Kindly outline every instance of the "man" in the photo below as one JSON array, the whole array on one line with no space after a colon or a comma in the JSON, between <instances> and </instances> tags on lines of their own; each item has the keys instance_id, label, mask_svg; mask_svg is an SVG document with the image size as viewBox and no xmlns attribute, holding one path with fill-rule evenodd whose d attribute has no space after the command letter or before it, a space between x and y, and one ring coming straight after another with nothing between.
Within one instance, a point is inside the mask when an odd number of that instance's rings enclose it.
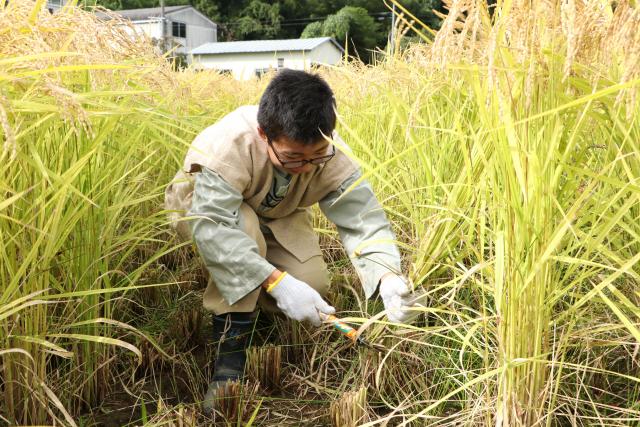
<instances>
[{"instance_id":1,"label":"man","mask_svg":"<svg viewBox=\"0 0 640 427\"><path fill-rule=\"evenodd\" d=\"M318 202L322 212L337 226L341 238L369 298L379 289L389 320L400 322L406 320L409 292L406 280L401 276L400 258L391 228L369 184L363 179L356 164L340 150L349 150L334 130L336 121L334 96L328 84L318 76L301 71L282 70L271 81L261 98L259 106L240 107L200 133L192 143L184 163L184 174L181 170L166 191L166 208L174 210L174 219L178 219L180 210L188 210L190 230L184 220L176 223L179 234L188 237L190 231L211 276L204 296L204 307L213 313L213 334L218 346L213 377L203 404L205 412L212 412L217 392L227 381L241 379L244 368L247 337L252 327L256 305L267 311L280 311L290 318L320 326L323 314L332 314L336 310L322 298L328 290L329 276L311 220L310 207Z\"/></svg>"}]
</instances>

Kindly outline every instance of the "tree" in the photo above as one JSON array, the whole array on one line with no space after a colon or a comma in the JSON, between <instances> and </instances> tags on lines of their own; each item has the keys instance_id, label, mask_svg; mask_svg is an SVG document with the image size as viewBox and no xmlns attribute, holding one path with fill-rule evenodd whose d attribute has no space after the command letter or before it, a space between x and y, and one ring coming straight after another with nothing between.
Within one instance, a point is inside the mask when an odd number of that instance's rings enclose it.
<instances>
[{"instance_id":1,"label":"tree","mask_svg":"<svg viewBox=\"0 0 640 427\"><path fill-rule=\"evenodd\" d=\"M317 21L309 24L305 27L300 37L301 38L314 38L323 36L323 23Z\"/></svg>"},{"instance_id":2,"label":"tree","mask_svg":"<svg viewBox=\"0 0 640 427\"><path fill-rule=\"evenodd\" d=\"M230 31L234 36L242 40L249 40L269 38L273 38L279 33L281 19L279 2L271 5L259 0L252 0L241 12L239 17L232 22L232 27Z\"/></svg>"},{"instance_id":3,"label":"tree","mask_svg":"<svg viewBox=\"0 0 640 427\"><path fill-rule=\"evenodd\" d=\"M324 36L333 37L339 44L345 44L364 60L369 61L371 57L371 51L376 48L381 38L386 39L386 33L381 36L378 30L379 26L372 17L368 14L367 10L361 7L345 6L335 14L329 15L323 23L315 22L306 26L301 36L302 38L306 38Z\"/></svg>"},{"instance_id":4,"label":"tree","mask_svg":"<svg viewBox=\"0 0 640 427\"><path fill-rule=\"evenodd\" d=\"M214 22L218 22L220 19L220 12L217 5L213 1L207 0L191 0L190 2L193 6L193 7L206 16Z\"/></svg>"}]
</instances>

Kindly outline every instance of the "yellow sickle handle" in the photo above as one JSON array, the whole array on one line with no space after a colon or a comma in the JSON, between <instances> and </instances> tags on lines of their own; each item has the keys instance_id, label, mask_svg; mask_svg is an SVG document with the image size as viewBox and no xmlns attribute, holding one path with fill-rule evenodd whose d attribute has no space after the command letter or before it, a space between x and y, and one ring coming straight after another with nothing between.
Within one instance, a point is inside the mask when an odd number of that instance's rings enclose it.
<instances>
[{"instance_id":1,"label":"yellow sickle handle","mask_svg":"<svg viewBox=\"0 0 640 427\"><path fill-rule=\"evenodd\" d=\"M358 338L356 330L340 320L340 319L333 315L327 315L323 313L319 313L320 317L323 321L330 322L336 330L349 339L355 343L358 342Z\"/></svg>"}]
</instances>

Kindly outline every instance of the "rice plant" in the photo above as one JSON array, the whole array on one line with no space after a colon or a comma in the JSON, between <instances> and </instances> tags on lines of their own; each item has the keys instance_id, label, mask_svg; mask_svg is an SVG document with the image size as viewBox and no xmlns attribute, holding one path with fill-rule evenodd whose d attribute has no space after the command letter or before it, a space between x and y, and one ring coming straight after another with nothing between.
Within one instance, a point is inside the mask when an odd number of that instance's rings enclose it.
<instances>
[{"instance_id":1,"label":"rice plant","mask_svg":"<svg viewBox=\"0 0 640 427\"><path fill-rule=\"evenodd\" d=\"M638 132L637 109L638 67L631 68L625 50L605 51L606 42L638 45L637 37L620 42L620 34L638 26L638 11L631 5L564 5L554 2L499 2L492 16L482 2L453 1L447 18L431 46L417 48L406 55L409 64L423 63L400 77L363 79L353 72L352 78L365 93L387 94L391 102L371 102L366 109L350 108L343 121L357 147L355 157L361 158L368 177L387 190L389 213L398 221L412 261L414 283L427 289L432 299L424 309L443 326L422 330L436 341L445 327L448 350L456 352L455 381L407 420L429 420L449 403L458 410L457 423L504 425L551 425L570 420L588 424L594 419L638 419L637 407L619 392L604 390L599 381L624 384L625 391L637 396L638 371L631 359L619 367L612 363L637 342L637 293L632 291L638 280ZM561 25L552 17L572 12L579 21L555 38L552 31ZM586 330L598 329L600 346L585 344ZM603 28L595 34L585 21L597 17ZM586 37L602 46L586 46ZM442 81L439 72L447 72L447 81Z\"/></svg>"},{"instance_id":2,"label":"rice plant","mask_svg":"<svg viewBox=\"0 0 640 427\"><path fill-rule=\"evenodd\" d=\"M96 24L94 15L74 8L54 16L42 9L42 2L12 2L2 8L0 100L4 141L0 169L2 186L0 295L1 345L3 355L2 386L3 416L20 423L42 423L50 417L72 423L72 415L101 400L112 386L120 364L127 359L118 347L141 359L141 352L124 338L134 333L153 343L152 339L129 325L120 300L133 290L149 286L164 286L174 283L145 283L144 272L174 245L163 237L165 219L160 210L166 171L174 166L176 151L197 132L198 117L182 118L173 108L180 92L164 96L155 84L170 84L173 91L179 86L167 67L146 44L133 44L116 28ZM82 36L86 31L94 33L92 39L69 38L68 34ZM59 380L50 381L52 373L59 375Z\"/></svg>"},{"instance_id":3,"label":"rice plant","mask_svg":"<svg viewBox=\"0 0 640 427\"><path fill-rule=\"evenodd\" d=\"M306 422L375 425L492 425L496 426L631 425L640 422L639 316L640 246L640 46L640 8L632 1L577 2L504 0L491 7L476 0L451 0L439 33L423 28L398 1L400 25L419 31L425 43L385 56L374 67L353 63L320 71L337 93L341 132L388 212L416 290L423 293L416 323L392 328L379 316L380 302L364 300L329 224L316 219L335 283L329 298L345 317L386 351L355 349L327 329L314 330L276 318L263 340L276 345L251 354L267 366L252 375L273 385L266 399L253 389L229 407L228 420L268 425ZM238 105L255 103L266 81L241 84L214 73L174 72L146 41L133 41L113 24L100 24L91 13L70 6L55 16L42 11L42 2L22 1L0 6L0 121L3 143L0 164L0 356L0 415L6 423L62 423L72 425L113 391L125 387L143 393L137 379L169 367L188 366L192 402L197 402L206 378L188 352L205 319L195 306L200 289L186 286L202 280L191 247L171 240L161 205L163 191L195 133ZM197 404L169 406L158 393L139 419L153 423L197 424ZM166 327L168 308L174 309L171 328ZM162 341L167 335L182 336L184 341ZM177 305L186 292L193 300ZM154 318L155 307L167 308ZM344 396L354 400L343 408Z\"/></svg>"}]
</instances>

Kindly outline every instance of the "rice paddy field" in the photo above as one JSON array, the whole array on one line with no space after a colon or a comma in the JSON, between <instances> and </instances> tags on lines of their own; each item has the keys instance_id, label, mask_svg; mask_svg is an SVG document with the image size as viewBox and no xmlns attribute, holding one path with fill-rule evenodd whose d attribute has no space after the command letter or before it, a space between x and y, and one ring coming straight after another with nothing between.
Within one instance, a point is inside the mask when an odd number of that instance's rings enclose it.
<instances>
[{"instance_id":1,"label":"rice paddy field","mask_svg":"<svg viewBox=\"0 0 640 427\"><path fill-rule=\"evenodd\" d=\"M91 12L71 5L51 16L43 7L43 0L0 2L0 368L0 425L137 426L263 425L320 426L640 426L640 4L631 0L500 0L490 10L484 1L451 0L438 33L424 27L398 2L400 33L419 35L423 42L394 53L380 52L377 64L367 66L351 60L338 67L318 69L337 93L340 132L378 194L396 231L406 270L417 292L426 293L413 324L388 324L379 300L366 300L331 225L318 215L316 225L333 275L329 302L370 341L386 346L384 353L355 347L327 326L317 329L278 318L260 318L252 338L246 382L231 389L220 413L208 419L199 410L211 369L210 317L201 308L206 278L192 243L180 243L170 232L162 197L195 134L239 105L256 104L269 78L242 83L212 72L175 71L147 40L131 40L117 21L99 22Z\"/></svg>"}]
</instances>

